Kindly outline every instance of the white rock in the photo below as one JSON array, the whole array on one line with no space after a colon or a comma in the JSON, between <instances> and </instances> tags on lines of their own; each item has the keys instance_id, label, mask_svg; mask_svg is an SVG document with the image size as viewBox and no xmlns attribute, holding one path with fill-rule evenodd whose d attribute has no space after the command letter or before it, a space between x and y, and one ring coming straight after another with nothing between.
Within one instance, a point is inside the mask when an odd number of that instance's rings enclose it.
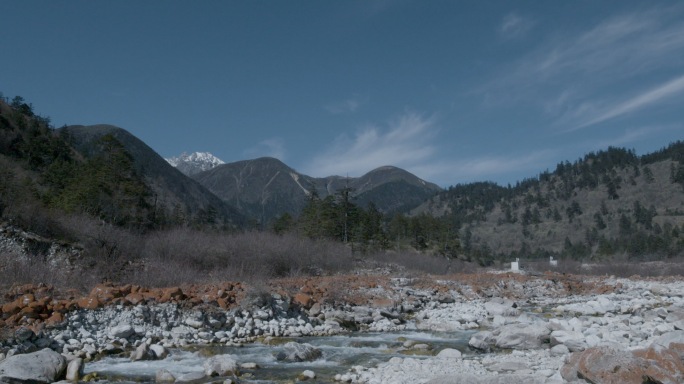
<instances>
[{"instance_id":1,"label":"white rock","mask_svg":"<svg viewBox=\"0 0 684 384\"><path fill-rule=\"evenodd\" d=\"M156 359L163 359L167 357L169 353L167 349L162 345L158 344L153 344L149 346L150 351L154 354Z\"/></svg>"},{"instance_id":2,"label":"white rock","mask_svg":"<svg viewBox=\"0 0 684 384\"><path fill-rule=\"evenodd\" d=\"M551 332L550 337L551 345L563 344L571 351L582 351L588 347L584 336L581 332L560 330Z\"/></svg>"},{"instance_id":3,"label":"white rock","mask_svg":"<svg viewBox=\"0 0 684 384\"><path fill-rule=\"evenodd\" d=\"M310 370L304 370L300 375L300 379L307 380L316 378L316 373Z\"/></svg>"},{"instance_id":4,"label":"white rock","mask_svg":"<svg viewBox=\"0 0 684 384\"><path fill-rule=\"evenodd\" d=\"M165 369L161 369L156 372L155 378L155 382L158 383L172 383L176 381L176 378L172 373Z\"/></svg>"},{"instance_id":5,"label":"white rock","mask_svg":"<svg viewBox=\"0 0 684 384\"><path fill-rule=\"evenodd\" d=\"M48 349L26 354L13 355L0 362L0 382L26 382L49 383L55 382L63 376L67 367L66 358L58 353Z\"/></svg>"},{"instance_id":6,"label":"white rock","mask_svg":"<svg viewBox=\"0 0 684 384\"><path fill-rule=\"evenodd\" d=\"M562 344L558 344L551 348L549 352L553 356L564 356L570 353L569 348L566 346Z\"/></svg>"},{"instance_id":7,"label":"white rock","mask_svg":"<svg viewBox=\"0 0 684 384\"><path fill-rule=\"evenodd\" d=\"M436 356L437 358L446 359L459 359L462 357L462 353L458 350L450 348L446 348L439 352Z\"/></svg>"},{"instance_id":8,"label":"white rock","mask_svg":"<svg viewBox=\"0 0 684 384\"><path fill-rule=\"evenodd\" d=\"M235 374L237 373L237 363L231 355L218 355L210 358L203 364L205 376L223 376Z\"/></svg>"}]
</instances>

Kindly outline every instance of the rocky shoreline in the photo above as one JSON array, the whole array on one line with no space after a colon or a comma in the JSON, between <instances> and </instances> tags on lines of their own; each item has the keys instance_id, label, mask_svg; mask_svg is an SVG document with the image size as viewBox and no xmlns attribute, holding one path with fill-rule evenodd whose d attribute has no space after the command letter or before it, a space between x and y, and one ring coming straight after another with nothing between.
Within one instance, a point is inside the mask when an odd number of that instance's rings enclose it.
<instances>
[{"instance_id":1,"label":"rocky shoreline","mask_svg":"<svg viewBox=\"0 0 684 384\"><path fill-rule=\"evenodd\" d=\"M237 282L198 287L153 289L131 286L99 285L86 296L57 292L49 287L18 287L9 293L1 312L4 326L11 326L11 332L0 345L0 381L9 381L13 372L7 365L38 353L55 365L56 376L36 382L83 379L83 366L103 356L124 354L134 360L165 359L170 349L202 345L236 345L258 341L265 343L304 336L324 336L357 331L389 332L410 329L446 332L472 329L469 351L439 350L407 340L404 347L423 357L395 357L374 367L355 366L334 378L342 382L371 383L485 383L642 382L646 378L661 382L681 382L684 378L684 284L680 279L656 280L574 277L559 275L526 276L515 274L479 274L427 279L412 279L371 276L337 277L282 280L256 292ZM226 355L207 358L203 376L175 377L168 372L158 372L157 381L193 381L217 375L226 380L240 380L240 366L248 363ZM282 359L295 361L319 358L321 354L306 344L291 343ZM297 379L310 379L313 371Z\"/></svg>"}]
</instances>

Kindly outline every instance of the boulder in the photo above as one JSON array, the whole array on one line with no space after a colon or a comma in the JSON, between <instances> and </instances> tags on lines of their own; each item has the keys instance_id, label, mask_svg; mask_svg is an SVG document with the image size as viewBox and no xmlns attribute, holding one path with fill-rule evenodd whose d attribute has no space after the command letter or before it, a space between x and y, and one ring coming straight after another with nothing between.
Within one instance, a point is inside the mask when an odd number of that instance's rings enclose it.
<instances>
[{"instance_id":1,"label":"boulder","mask_svg":"<svg viewBox=\"0 0 684 384\"><path fill-rule=\"evenodd\" d=\"M156 372L155 377L155 382L158 383L172 383L176 381L176 378L172 373L165 369L161 369Z\"/></svg>"},{"instance_id":2,"label":"boulder","mask_svg":"<svg viewBox=\"0 0 684 384\"><path fill-rule=\"evenodd\" d=\"M96 309L101 306L101 304L97 297L89 296L87 297L83 297L79 299L78 299L76 303L79 308L85 309L92 310Z\"/></svg>"},{"instance_id":3,"label":"boulder","mask_svg":"<svg viewBox=\"0 0 684 384\"><path fill-rule=\"evenodd\" d=\"M684 378L684 366L676 353L661 346L656 346L648 349L633 352L611 346L601 346L588 349L582 352L576 352L570 355L566 363L561 370L562 379L572 382L580 378L592 383L612 384L625 383L681 383Z\"/></svg>"},{"instance_id":4,"label":"boulder","mask_svg":"<svg viewBox=\"0 0 684 384\"><path fill-rule=\"evenodd\" d=\"M542 343L547 340L550 332L549 328L544 324L508 324L492 332L495 339L495 346L499 348L508 349L517 349L521 350L528 349L537 349L541 347Z\"/></svg>"},{"instance_id":5,"label":"boulder","mask_svg":"<svg viewBox=\"0 0 684 384\"><path fill-rule=\"evenodd\" d=\"M158 344L153 344L149 346L149 349L152 354L154 354L155 359L163 359L167 357L169 353L167 349L162 345Z\"/></svg>"},{"instance_id":6,"label":"boulder","mask_svg":"<svg viewBox=\"0 0 684 384\"><path fill-rule=\"evenodd\" d=\"M489 350L494 343L493 340L493 335L491 331L481 331L472 335L469 341L469 345L473 348L486 351Z\"/></svg>"},{"instance_id":7,"label":"boulder","mask_svg":"<svg viewBox=\"0 0 684 384\"><path fill-rule=\"evenodd\" d=\"M109 333L111 337L116 338L127 338L134 334L135 332L134 328L129 324L121 324L112 328L111 328Z\"/></svg>"},{"instance_id":8,"label":"boulder","mask_svg":"<svg viewBox=\"0 0 684 384\"><path fill-rule=\"evenodd\" d=\"M585 350L587 346L584 335L582 333L573 331L558 330L551 332L550 337L550 342L552 346L561 344L566 346L569 350L573 352Z\"/></svg>"},{"instance_id":9,"label":"boulder","mask_svg":"<svg viewBox=\"0 0 684 384\"><path fill-rule=\"evenodd\" d=\"M679 383L684 382L684 364L679 354L673 348L666 348L659 346L653 346L646 349L632 351L636 357L646 360L647 366L644 376L655 382L668 383L666 382Z\"/></svg>"},{"instance_id":10,"label":"boulder","mask_svg":"<svg viewBox=\"0 0 684 384\"><path fill-rule=\"evenodd\" d=\"M142 343L132 352L130 357L131 361L154 360L156 356L151 352L147 343Z\"/></svg>"},{"instance_id":11,"label":"boulder","mask_svg":"<svg viewBox=\"0 0 684 384\"><path fill-rule=\"evenodd\" d=\"M570 351L568 347L562 344L558 344L551 348L550 351L551 356L562 356L566 355L570 353Z\"/></svg>"},{"instance_id":12,"label":"boulder","mask_svg":"<svg viewBox=\"0 0 684 384\"><path fill-rule=\"evenodd\" d=\"M501 299L497 300L488 301L484 304L485 308L489 315L493 317L498 315L499 316L517 316L520 312L515 308L513 306L513 302L509 300Z\"/></svg>"},{"instance_id":13,"label":"boulder","mask_svg":"<svg viewBox=\"0 0 684 384\"><path fill-rule=\"evenodd\" d=\"M436 356L437 358L446 359L459 359L462 357L462 353L458 350L450 348L448 348L441 350Z\"/></svg>"},{"instance_id":14,"label":"boulder","mask_svg":"<svg viewBox=\"0 0 684 384\"><path fill-rule=\"evenodd\" d=\"M66 371L66 380L76 382L83 376L84 366L84 362L82 358L75 358L68 363Z\"/></svg>"},{"instance_id":15,"label":"boulder","mask_svg":"<svg viewBox=\"0 0 684 384\"><path fill-rule=\"evenodd\" d=\"M289 342L283 345L283 350L276 355L277 360L291 362L314 361L322 356L321 350L311 345L306 343Z\"/></svg>"},{"instance_id":16,"label":"boulder","mask_svg":"<svg viewBox=\"0 0 684 384\"><path fill-rule=\"evenodd\" d=\"M658 345L664 346L665 348L669 348L671 344L684 344L684 331L680 330L676 330L669 332L665 333L656 338L651 344L651 346Z\"/></svg>"},{"instance_id":17,"label":"boulder","mask_svg":"<svg viewBox=\"0 0 684 384\"><path fill-rule=\"evenodd\" d=\"M42 383L51 383L63 379L67 365L65 357L56 352L49 349L44 349L39 351L27 354L13 355L0 362L0 382L19 382Z\"/></svg>"},{"instance_id":18,"label":"boulder","mask_svg":"<svg viewBox=\"0 0 684 384\"><path fill-rule=\"evenodd\" d=\"M203 364L204 372L206 376L223 376L234 375L238 373L238 365L231 355L218 355L210 358Z\"/></svg>"}]
</instances>

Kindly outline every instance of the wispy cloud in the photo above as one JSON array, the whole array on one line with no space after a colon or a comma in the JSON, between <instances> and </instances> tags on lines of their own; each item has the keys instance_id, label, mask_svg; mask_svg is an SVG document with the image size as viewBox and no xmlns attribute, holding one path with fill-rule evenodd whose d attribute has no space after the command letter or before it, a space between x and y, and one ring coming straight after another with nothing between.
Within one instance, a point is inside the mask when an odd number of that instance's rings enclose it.
<instances>
[{"instance_id":1,"label":"wispy cloud","mask_svg":"<svg viewBox=\"0 0 684 384\"><path fill-rule=\"evenodd\" d=\"M412 113L407 113L383 126L369 125L360 130L352 137L344 135L338 137L333 145L318 154L302 169L304 173L319 176L339 175L360 176L378 167L385 165L394 165L407 170L424 179L445 186L461 182L498 179L503 175L511 176L511 180L537 172L548 167L557 151L545 150L510 156L499 156L495 155L472 158L450 159L439 151L439 129L434 118Z\"/></svg>"},{"instance_id":2,"label":"wispy cloud","mask_svg":"<svg viewBox=\"0 0 684 384\"><path fill-rule=\"evenodd\" d=\"M645 11L618 14L583 29L573 30L550 30L533 50L522 54L517 61L503 66L500 73L479 89L488 108L501 105L522 104L539 107L545 113L550 124L564 131L571 131L587 127L634 112L644 112L681 94L684 89L684 78L679 77L684 66L684 6L675 5L670 7L655 7ZM501 25L501 33L508 29L513 30L518 22L513 14L506 17ZM668 75L674 77L664 83L662 79ZM633 94L628 99L624 94Z\"/></svg>"},{"instance_id":3,"label":"wispy cloud","mask_svg":"<svg viewBox=\"0 0 684 384\"><path fill-rule=\"evenodd\" d=\"M429 163L436 152L436 148L432 142L437 130L434 119L425 117L415 113L407 113L383 126L373 125L366 126L360 130L351 138L346 135L339 136L331 147L316 155L307 167L306 172L319 176L342 175L359 176L375 168L385 165L393 165L410 170L416 167Z\"/></svg>"},{"instance_id":4,"label":"wispy cloud","mask_svg":"<svg viewBox=\"0 0 684 384\"><path fill-rule=\"evenodd\" d=\"M577 113L587 120L569 130L575 130L593 125L634 112L667 98L672 97L684 92L684 75L683 75L658 86L645 92L605 108L590 108L587 113Z\"/></svg>"},{"instance_id":5,"label":"wispy cloud","mask_svg":"<svg viewBox=\"0 0 684 384\"><path fill-rule=\"evenodd\" d=\"M587 31L581 31L577 34L562 33L546 41L539 50L525 58L518 69L523 76L541 76L541 81L558 76L562 77L600 73L608 74L610 78L620 78L648 71L658 67L678 67L684 60L681 54L684 47L684 25L678 17L673 19L666 9L655 9L648 12L624 14L613 17L603 21Z\"/></svg>"},{"instance_id":6,"label":"wispy cloud","mask_svg":"<svg viewBox=\"0 0 684 384\"><path fill-rule=\"evenodd\" d=\"M260 142L256 145L252 147L245 150L244 155L250 158L263 157L272 157L284 161L286 157L286 153L283 139L279 138L269 138L271 139L264 140Z\"/></svg>"},{"instance_id":7,"label":"wispy cloud","mask_svg":"<svg viewBox=\"0 0 684 384\"><path fill-rule=\"evenodd\" d=\"M531 18L524 18L519 15L515 13L508 13L502 20L499 30L500 33L503 38L506 39L518 38L526 35L531 29L535 25Z\"/></svg>"},{"instance_id":8,"label":"wispy cloud","mask_svg":"<svg viewBox=\"0 0 684 384\"><path fill-rule=\"evenodd\" d=\"M356 96L344 100L330 103L326 104L324 107L327 111L333 114L338 114L353 113L357 111L361 105L365 103L364 98Z\"/></svg>"}]
</instances>

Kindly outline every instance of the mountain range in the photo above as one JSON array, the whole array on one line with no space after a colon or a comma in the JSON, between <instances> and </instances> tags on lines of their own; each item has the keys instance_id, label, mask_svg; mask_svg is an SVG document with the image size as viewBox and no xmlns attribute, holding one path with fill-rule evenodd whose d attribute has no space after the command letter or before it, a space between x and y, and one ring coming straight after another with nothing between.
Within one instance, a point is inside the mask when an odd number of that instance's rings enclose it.
<instances>
[{"instance_id":1,"label":"mountain range","mask_svg":"<svg viewBox=\"0 0 684 384\"><path fill-rule=\"evenodd\" d=\"M372 202L380 212L386 213L407 212L443 189L436 185L425 181L402 169L390 166L377 168L360 177L349 177L333 176L317 178L302 174L275 158L264 157L259 159L241 161L219 165L209 170L192 175L193 178L220 198L234 206L246 216L265 223L285 213L297 216L314 193L320 198L333 195L345 188L349 188L356 204L364 207Z\"/></svg>"},{"instance_id":2,"label":"mountain range","mask_svg":"<svg viewBox=\"0 0 684 384\"><path fill-rule=\"evenodd\" d=\"M277 159L269 157L226 163L207 153L184 155L167 160L126 130L110 125L51 127L48 119L36 115L29 104L19 102L11 104L0 101L0 219L21 223L50 237L59 232L47 227L50 215L56 212L82 214L117 225L144 230L182 225L240 228L258 223L262 228L287 213L296 218L311 199L330 199L346 189L356 205L367 208L372 203L385 217L381 228L393 237L411 239L423 249L437 249L448 239L456 239L460 245L449 245L461 257L477 260L483 265L515 256L594 258L613 256L663 258L684 254L684 142L674 142L656 152L639 156L627 149L615 148L590 153L573 163L561 161L553 172L546 171L507 187L488 182L461 184L443 189L404 170L390 166L377 168L360 177L314 177L302 174Z\"/></svg>"}]
</instances>

